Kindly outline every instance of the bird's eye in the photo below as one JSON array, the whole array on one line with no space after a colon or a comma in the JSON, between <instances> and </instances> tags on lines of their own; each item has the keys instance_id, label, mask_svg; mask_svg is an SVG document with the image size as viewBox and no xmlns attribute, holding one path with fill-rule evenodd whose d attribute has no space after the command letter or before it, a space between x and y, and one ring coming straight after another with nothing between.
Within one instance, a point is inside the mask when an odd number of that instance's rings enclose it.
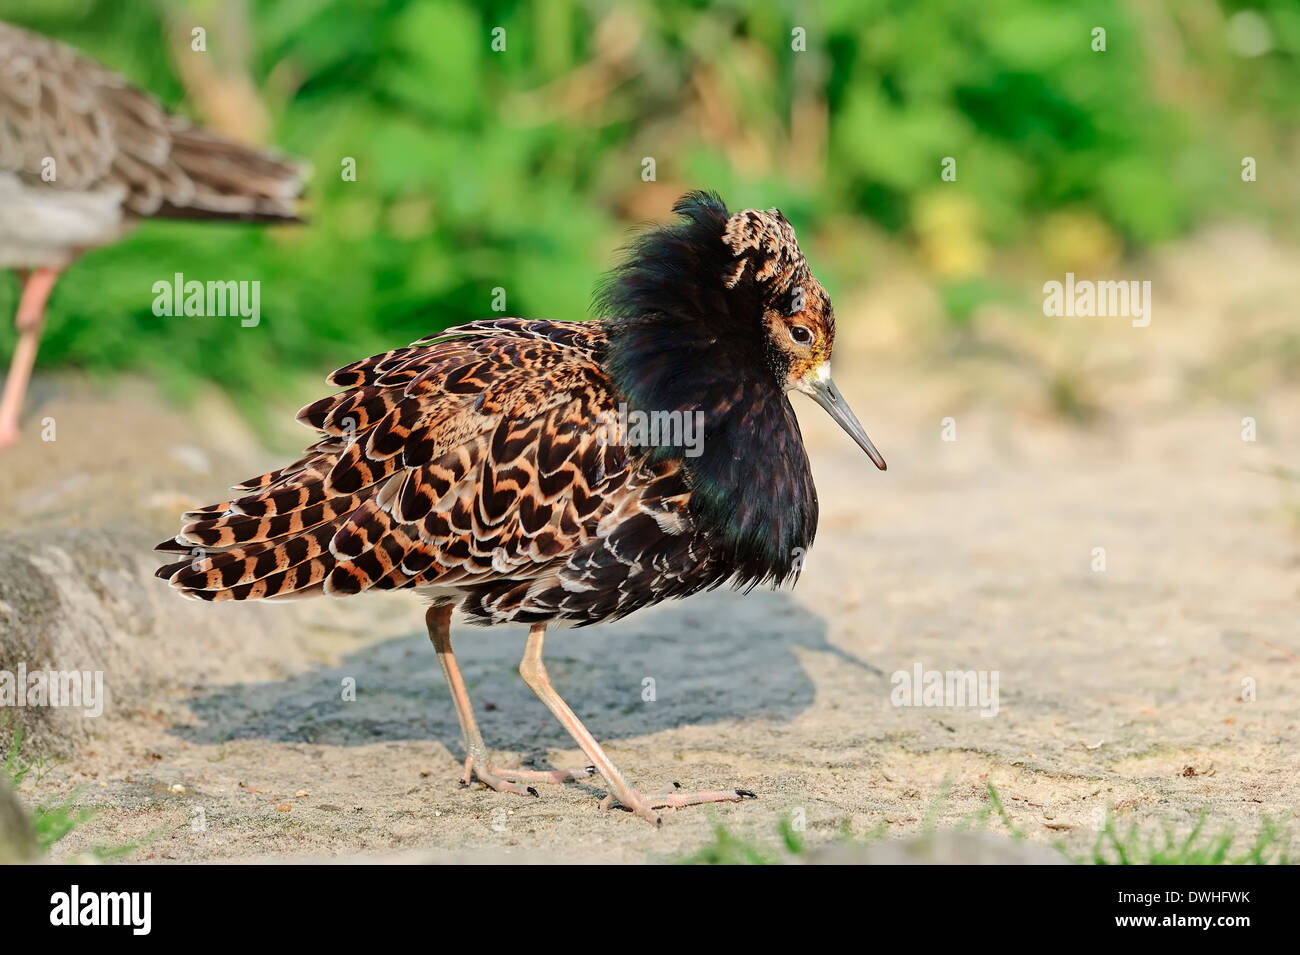
<instances>
[{"instance_id":1,"label":"bird's eye","mask_svg":"<svg viewBox=\"0 0 1300 955\"><path fill-rule=\"evenodd\" d=\"M796 325L789 328L789 335L794 343L801 346L806 346L811 344L814 336L810 329L801 325Z\"/></svg>"}]
</instances>

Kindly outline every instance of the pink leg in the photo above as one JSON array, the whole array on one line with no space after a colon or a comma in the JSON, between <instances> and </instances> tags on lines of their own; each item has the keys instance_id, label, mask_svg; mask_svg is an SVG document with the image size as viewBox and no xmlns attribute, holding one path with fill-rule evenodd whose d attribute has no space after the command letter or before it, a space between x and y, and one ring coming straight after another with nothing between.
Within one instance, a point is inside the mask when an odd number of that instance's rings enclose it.
<instances>
[{"instance_id":1,"label":"pink leg","mask_svg":"<svg viewBox=\"0 0 1300 955\"><path fill-rule=\"evenodd\" d=\"M43 267L25 275L20 274L23 280L23 286L15 321L19 335L0 403L0 449L16 443L19 435L18 422L44 324L46 303L59 273L56 269Z\"/></svg>"},{"instance_id":2,"label":"pink leg","mask_svg":"<svg viewBox=\"0 0 1300 955\"><path fill-rule=\"evenodd\" d=\"M562 783L589 777L596 771L595 766L576 770L553 770L499 769L488 764L488 753L479 730L468 693L451 645L449 632L452 607L430 607L426 614L426 625L448 683L461 727L467 754L460 782L467 787L474 778L495 790L537 796L536 789L518 784L527 782Z\"/></svg>"},{"instance_id":3,"label":"pink leg","mask_svg":"<svg viewBox=\"0 0 1300 955\"><path fill-rule=\"evenodd\" d=\"M739 802L745 799L756 799L757 795L750 790L742 789L731 789L688 793L674 792L642 797L651 808L681 808L696 805L720 802ZM607 809L619 804L618 800L611 796L607 796L600 802L601 809ZM680 787L675 782L674 787Z\"/></svg>"},{"instance_id":4,"label":"pink leg","mask_svg":"<svg viewBox=\"0 0 1300 955\"><path fill-rule=\"evenodd\" d=\"M656 825L661 824L661 818L655 809L669 807L675 808L706 803L729 801L739 802L746 798L757 798L751 791L737 789L686 794L676 793L646 797L630 786L622 774L607 756L603 749L553 687L542 660L546 624L535 624L530 631L524 656L520 665L521 676L568 731L605 780L611 792L599 803L603 810L618 805Z\"/></svg>"}]
</instances>

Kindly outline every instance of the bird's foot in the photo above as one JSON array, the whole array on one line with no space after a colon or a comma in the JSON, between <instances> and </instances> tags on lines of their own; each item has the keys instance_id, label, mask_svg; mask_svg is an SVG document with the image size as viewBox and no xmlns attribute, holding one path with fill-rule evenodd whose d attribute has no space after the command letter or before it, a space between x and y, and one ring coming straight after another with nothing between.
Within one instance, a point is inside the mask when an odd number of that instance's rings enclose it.
<instances>
[{"instance_id":1,"label":"bird's foot","mask_svg":"<svg viewBox=\"0 0 1300 955\"><path fill-rule=\"evenodd\" d=\"M679 783L674 782L674 792L646 796L630 789L623 795L609 794L600 803L600 809L622 808L646 819L656 825L660 824L661 818L654 810L664 808L677 808L717 802L740 802L746 799L757 799L756 793L745 789L734 789L683 793Z\"/></svg>"},{"instance_id":2,"label":"bird's foot","mask_svg":"<svg viewBox=\"0 0 1300 955\"><path fill-rule=\"evenodd\" d=\"M596 772L595 765L573 770L536 770L499 768L488 765L482 765L472 756L466 759L460 782L462 786L468 786L475 780L498 792L511 792L522 795L538 796L536 789L522 783L565 783L587 778Z\"/></svg>"},{"instance_id":3,"label":"bird's foot","mask_svg":"<svg viewBox=\"0 0 1300 955\"><path fill-rule=\"evenodd\" d=\"M566 783L588 778L597 772L596 766L588 766L572 770L549 770L507 769L492 767L488 767L488 771L507 781L515 782Z\"/></svg>"}]
</instances>

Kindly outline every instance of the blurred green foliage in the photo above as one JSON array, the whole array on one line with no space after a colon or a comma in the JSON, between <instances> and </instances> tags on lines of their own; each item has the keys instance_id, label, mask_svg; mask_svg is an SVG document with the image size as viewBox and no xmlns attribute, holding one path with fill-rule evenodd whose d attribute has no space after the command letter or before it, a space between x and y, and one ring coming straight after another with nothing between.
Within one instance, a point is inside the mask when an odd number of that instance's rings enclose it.
<instances>
[{"instance_id":1,"label":"blurred green foliage","mask_svg":"<svg viewBox=\"0 0 1300 955\"><path fill-rule=\"evenodd\" d=\"M1276 185L1296 150L1295 90L1300 89L1300 7L1291 0L1262 0L1249 9L1234 0L1164 0L1139 7L1114 0L827 0L823 4L719 2L469 2L465 0L269 0L156 4L142 0L3 0L0 16L80 47L183 112L211 122L177 57L205 56L243 71L270 118L269 140L314 164L306 226L273 228L148 222L118 245L89 253L57 287L40 365L145 370L182 393L197 379L217 380L250 410L293 369L319 372L454 323L490 316L494 287L505 289L507 315L584 317L591 291L633 221L665 216L674 195L691 187L717 188L732 207L779 205L804 233L834 232L814 264L831 289L871 277L854 236L883 234L912 247L948 286L945 301L965 321L979 299L987 248L1039 249L1046 228L1119 250L1174 237L1209 216L1253 214L1287 227L1296 187ZM177 272L188 278L261 280L261 325L244 329L235 318L156 318L151 286ZM209 52L197 55L163 38L205 26ZM1262 181L1244 188L1239 173L1244 154L1259 158ZM14 284L0 281L0 310L13 310ZM938 177L944 156L958 161L955 183ZM344 156L356 158L357 181L340 177ZM506 51L490 49L495 27L505 28ZM644 158L656 160L656 182L642 181ZM1106 29L1106 51L1092 49L1096 27ZM12 348L12 334L0 332L0 352Z\"/></svg>"}]
</instances>

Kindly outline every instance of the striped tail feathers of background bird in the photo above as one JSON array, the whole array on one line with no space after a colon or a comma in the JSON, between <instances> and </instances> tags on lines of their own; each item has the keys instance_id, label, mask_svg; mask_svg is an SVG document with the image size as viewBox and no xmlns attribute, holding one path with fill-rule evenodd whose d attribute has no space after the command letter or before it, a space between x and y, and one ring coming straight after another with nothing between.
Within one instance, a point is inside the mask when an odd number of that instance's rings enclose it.
<instances>
[{"instance_id":1,"label":"striped tail feathers of background bird","mask_svg":"<svg viewBox=\"0 0 1300 955\"><path fill-rule=\"evenodd\" d=\"M297 206L308 171L306 164L279 156L265 149L245 146L166 111L157 100L69 46L0 21L0 171L14 174L26 187L74 192L110 192L119 194L124 214L136 218L156 217L248 221L300 221ZM46 159L54 159L54 179L47 178Z\"/></svg>"},{"instance_id":2,"label":"striped tail feathers of background bird","mask_svg":"<svg viewBox=\"0 0 1300 955\"><path fill-rule=\"evenodd\" d=\"M552 322L505 319L472 323L338 369L327 381L345 390L304 407L298 419L322 435L297 462L236 486L245 495L185 513L181 533L158 550L188 556L157 571L186 596L204 600L251 600L420 587L457 601L476 623L564 619L579 625L624 615L646 604L720 583L722 579L687 517L689 491L680 461L649 462L619 442L614 391L598 362L606 337L600 322Z\"/></svg>"}]
</instances>

